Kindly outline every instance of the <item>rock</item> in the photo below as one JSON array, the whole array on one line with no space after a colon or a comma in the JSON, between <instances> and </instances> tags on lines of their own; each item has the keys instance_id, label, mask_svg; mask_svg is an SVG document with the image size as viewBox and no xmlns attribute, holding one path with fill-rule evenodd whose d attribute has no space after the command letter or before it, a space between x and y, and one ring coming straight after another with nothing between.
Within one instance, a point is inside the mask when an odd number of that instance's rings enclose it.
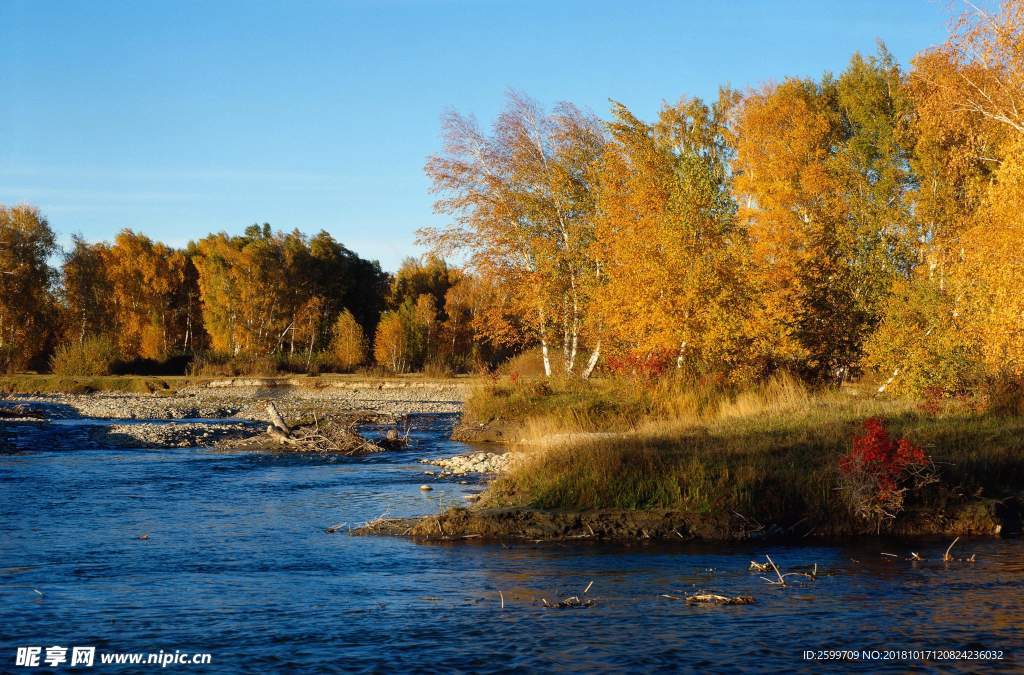
<instances>
[{"instance_id":1,"label":"rock","mask_svg":"<svg viewBox=\"0 0 1024 675\"><path fill-rule=\"evenodd\" d=\"M443 469L442 475L463 475L476 473L483 474L497 474L507 470L510 465L517 457L516 453L496 453L479 452L468 455L460 455L448 458L432 460L421 460L422 462L437 465Z\"/></svg>"},{"instance_id":2,"label":"rock","mask_svg":"<svg viewBox=\"0 0 1024 675\"><path fill-rule=\"evenodd\" d=\"M434 489L429 485L423 484L424 485L420 485L419 489L422 491L430 491Z\"/></svg>"}]
</instances>

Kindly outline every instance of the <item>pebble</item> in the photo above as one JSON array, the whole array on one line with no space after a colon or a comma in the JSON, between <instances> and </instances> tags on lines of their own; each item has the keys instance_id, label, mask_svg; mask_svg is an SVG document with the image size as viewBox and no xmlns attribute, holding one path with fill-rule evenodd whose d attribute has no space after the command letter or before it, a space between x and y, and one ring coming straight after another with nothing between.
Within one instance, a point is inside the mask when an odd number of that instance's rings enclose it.
<instances>
[{"instance_id":1,"label":"pebble","mask_svg":"<svg viewBox=\"0 0 1024 675\"><path fill-rule=\"evenodd\" d=\"M421 463L433 464L442 467L441 476L462 475L478 473L483 474L497 474L507 470L516 457L516 453L499 453L478 452L467 455L459 455L443 459L421 460Z\"/></svg>"}]
</instances>

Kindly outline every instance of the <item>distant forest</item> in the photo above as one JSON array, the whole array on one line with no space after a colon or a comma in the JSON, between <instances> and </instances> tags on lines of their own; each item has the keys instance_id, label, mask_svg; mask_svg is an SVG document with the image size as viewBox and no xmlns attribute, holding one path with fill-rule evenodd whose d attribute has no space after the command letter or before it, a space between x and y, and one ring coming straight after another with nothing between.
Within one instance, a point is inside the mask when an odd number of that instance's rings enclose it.
<instances>
[{"instance_id":1,"label":"distant forest","mask_svg":"<svg viewBox=\"0 0 1024 675\"><path fill-rule=\"evenodd\" d=\"M55 250L53 234L37 210L21 206L0 210L0 368L14 370L42 364L72 371L102 351L101 363L160 362L190 354L197 369L353 369L372 362L394 372L486 370L514 352L536 346L545 372L587 377L598 370L654 376L672 371L740 382L784 370L814 382L841 382L871 370L895 390L961 392L984 380L1024 376L1024 32L1024 1L1005 0L993 14L972 7L955 22L946 43L918 54L904 70L881 44L873 56L854 55L844 71L815 79L791 78L742 92L723 88L714 102L689 97L664 106L653 121L644 121L617 102L604 120L565 102L548 111L518 92L488 129L455 112L443 118L444 147L425 167L449 225L420 232L432 255L408 262L392 278L323 233L310 237L253 226L240 236L212 235L176 251L126 230L110 244L75 241L59 271L46 265ZM462 270L446 265L445 258L466 261Z\"/></svg>"}]
</instances>

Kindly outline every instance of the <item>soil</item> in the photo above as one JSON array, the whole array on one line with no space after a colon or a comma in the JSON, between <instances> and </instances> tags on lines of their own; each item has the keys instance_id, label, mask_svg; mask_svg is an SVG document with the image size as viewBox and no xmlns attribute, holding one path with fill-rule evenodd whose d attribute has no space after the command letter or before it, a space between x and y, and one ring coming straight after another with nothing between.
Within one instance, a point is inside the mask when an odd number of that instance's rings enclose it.
<instances>
[{"instance_id":1,"label":"soil","mask_svg":"<svg viewBox=\"0 0 1024 675\"><path fill-rule=\"evenodd\" d=\"M625 542L648 540L656 541L704 540L801 539L808 537L840 537L872 533L857 530L848 523L812 528L771 526L752 528L749 522L725 514L699 515L664 509L638 511L600 510L581 512L544 511L520 508L478 508L452 508L438 515L415 518L378 520L352 532L357 535L379 535L406 536L425 541L463 540L468 539L548 541L585 540ZM944 513L910 513L900 520L891 534L902 536L944 535L949 536L1013 534L1019 532L1024 502L1017 498L1001 500L976 501L948 507Z\"/></svg>"}]
</instances>

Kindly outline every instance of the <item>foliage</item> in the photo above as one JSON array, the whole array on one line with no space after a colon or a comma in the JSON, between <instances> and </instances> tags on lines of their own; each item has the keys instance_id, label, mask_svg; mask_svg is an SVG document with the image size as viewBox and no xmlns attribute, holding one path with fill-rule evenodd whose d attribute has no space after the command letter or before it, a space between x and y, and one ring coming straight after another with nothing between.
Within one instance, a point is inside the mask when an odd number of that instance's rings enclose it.
<instances>
[{"instance_id":1,"label":"foliage","mask_svg":"<svg viewBox=\"0 0 1024 675\"><path fill-rule=\"evenodd\" d=\"M116 343L107 336L97 335L78 340L61 343L56 349L51 359L50 365L52 373L62 376L99 376L111 374L119 359L120 353Z\"/></svg>"},{"instance_id":2,"label":"foliage","mask_svg":"<svg viewBox=\"0 0 1024 675\"><path fill-rule=\"evenodd\" d=\"M52 290L55 274L48 264L48 259L56 249L55 236L48 223L35 208L27 206L6 207L0 204L0 371L9 372L25 368L44 352L54 328L55 306Z\"/></svg>"},{"instance_id":3,"label":"foliage","mask_svg":"<svg viewBox=\"0 0 1024 675\"><path fill-rule=\"evenodd\" d=\"M401 315L396 311L387 311L381 317L378 323L374 340L374 359L378 364L387 368L394 373L400 373L407 372L410 368L412 356L412 347L409 343L407 327Z\"/></svg>"},{"instance_id":4,"label":"foliage","mask_svg":"<svg viewBox=\"0 0 1024 675\"><path fill-rule=\"evenodd\" d=\"M248 227L243 235L233 237L223 233L211 235L198 242L193 259L197 268L204 323L215 352L265 355L304 352L308 355L326 348L330 340L329 328L346 307L364 327L374 326L383 300L385 276L377 264L364 261L323 232L310 239L297 231L289 233L273 232L269 225Z\"/></svg>"},{"instance_id":5,"label":"foliage","mask_svg":"<svg viewBox=\"0 0 1024 675\"><path fill-rule=\"evenodd\" d=\"M422 230L420 239L441 254L457 251L468 252L470 270L498 289L499 306L477 325L490 339L508 344L537 340L545 351L546 371L550 374L549 348L559 342L566 370L572 373L577 366L577 354L588 323L588 288L596 279L595 261L587 254L593 234L594 205L590 170L602 151L603 131L599 121L568 103L559 104L551 114L545 114L533 100L514 92L487 136L472 119L453 113L443 119L445 142L443 154L430 158L425 169L440 197L434 208L455 218L448 228Z\"/></svg>"},{"instance_id":6,"label":"foliage","mask_svg":"<svg viewBox=\"0 0 1024 675\"><path fill-rule=\"evenodd\" d=\"M969 339L962 317L957 314L953 296L935 280L920 275L908 281L898 280L890 295L884 302L880 324L865 344L865 364L875 370L883 379L892 378L887 388L896 393L920 395L930 390L937 390L947 396L967 394L985 378L980 354L974 342Z\"/></svg>"},{"instance_id":7,"label":"foliage","mask_svg":"<svg viewBox=\"0 0 1024 675\"><path fill-rule=\"evenodd\" d=\"M878 418L869 418L863 422L863 433L855 437L850 452L839 459L839 488L850 507L857 517L876 524L876 529L880 529L883 523L893 521L903 509L907 493L912 493L937 480L930 460L922 448L903 437L897 441L890 436L883 421Z\"/></svg>"},{"instance_id":8,"label":"foliage","mask_svg":"<svg viewBox=\"0 0 1024 675\"><path fill-rule=\"evenodd\" d=\"M353 314L346 309L341 312L334 324L332 332L331 352L335 363L342 371L351 371L364 363L366 358L366 340L362 326L357 322Z\"/></svg>"},{"instance_id":9,"label":"foliage","mask_svg":"<svg viewBox=\"0 0 1024 675\"><path fill-rule=\"evenodd\" d=\"M603 276L594 293L598 324L615 362L665 363L667 356L679 366L700 369L706 364L727 362L740 335L740 318L747 299L739 275L741 249L735 228L735 208L729 189L729 151L727 121L736 98L732 92L724 91L718 103L710 107L696 99L682 100L677 105L663 107L656 124L643 123L621 104L614 104L610 135L596 182L598 213L592 250Z\"/></svg>"},{"instance_id":10,"label":"foliage","mask_svg":"<svg viewBox=\"0 0 1024 675\"><path fill-rule=\"evenodd\" d=\"M826 75L821 82L791 79L753 94L746 99L740 113L734 170L740 222L749 235L752 282L762 306L753 316L750 330L759 351L767 361L786 364L819 380L844 380L857 371L863 341L877 322L880 306L895 276L908 272L913 258L913 236L905 194L913 182L901 129L910 106L900 70L883 46L878 55L866 59L857 54L837 80Z\"/></svg>"}]
</instances>

